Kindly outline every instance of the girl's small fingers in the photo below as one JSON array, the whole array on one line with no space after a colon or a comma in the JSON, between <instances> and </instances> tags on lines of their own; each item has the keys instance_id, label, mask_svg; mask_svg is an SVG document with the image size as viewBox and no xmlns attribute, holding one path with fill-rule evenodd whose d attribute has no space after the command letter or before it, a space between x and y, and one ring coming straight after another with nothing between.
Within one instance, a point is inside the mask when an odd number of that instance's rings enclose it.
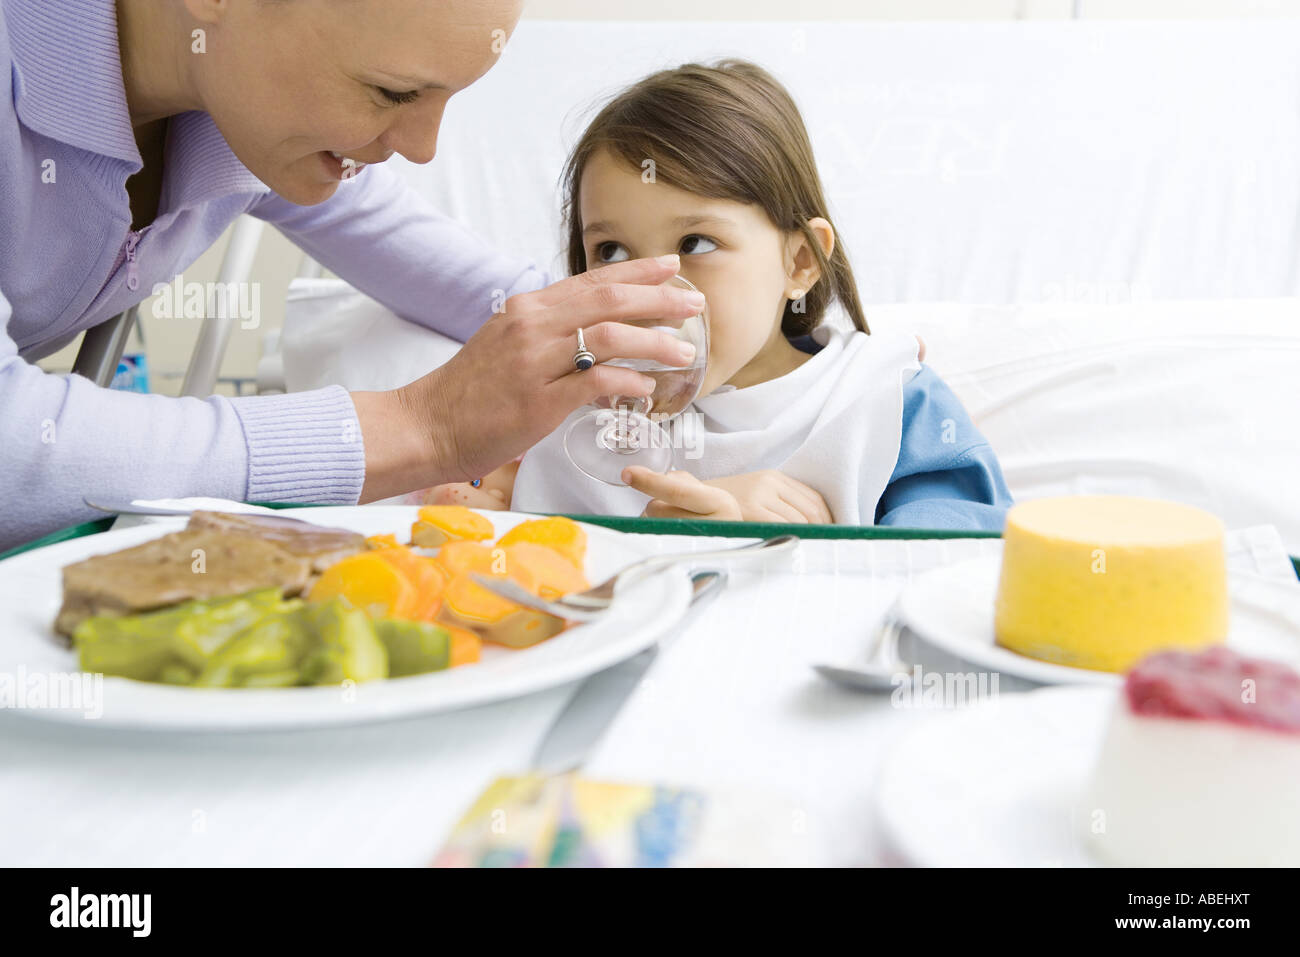
<instances>
[{"instance_id":1,"label":"girl's small fingers","mask_svg":"<svg viewBox=\"0 0 1300 957\"><path fill-rule=\"evenodd\" d=\"M782 477L775 491L781 499L798 509L809 523L820 524L832 524L829 509L820 493L806 484L783 473L777 473Z\"/></svg>"},{"instance_id":2,"label":"girl's small fingers","mask_svg":"<svg viewBox=\"0 0 1300 957\"><path fill-rule=\"evenodd\" d=\"M633 466L623 470L623 479L631 487L655 499L696 514L705 514L718 510L726 493L705 484L688 472L678 471L660 474L640 466Z\"/></svg>"},{"instance_id":3,"label":"girl's small fingers","mask_svg":"<svg viewBox=\"0 0 1300 957\"><path fill-rule=\"evenodd\" d=\"M782 498L778 497L765 506L768 511L778 516L779 521L795 524L809 524L809 519L800 508Z\"/></svg>"},{"instance_id":4,"label":"girl's small fingers","mask_svg":"<svg viewBox=\"0 0 1300 957\"><path fill-rule=\"evenodd\" d=\"M781 489L778 494L782 501L798 511L801 515L803 520L811 524L831 524L831 518L828 507L818 492L800 484L796 486Z\"/></svg>"},{"instance_id":5,"label":"girl's small fingers","mask_svg":"<svg viewBox=\"0 0 1300 957\"><path fill-rule=\"evenodd\" d=\"M698 518L698 513L690 512L656 499L651 501L644 510L644 514L650 517L661 518Z\"/></svg>"},{"instance_id":6,"label":"girl's small fingers","mask_svg":"<svg viewBox=\"0 0 1300 957\"><path fill-rule=\"evenodd\" d=\"M778 513L771 508L764 506L756 506L754 509L755 514L752 521L782 524L807 524L801 519L793 519L785 515Z\"/></svg>"}]
</instances>

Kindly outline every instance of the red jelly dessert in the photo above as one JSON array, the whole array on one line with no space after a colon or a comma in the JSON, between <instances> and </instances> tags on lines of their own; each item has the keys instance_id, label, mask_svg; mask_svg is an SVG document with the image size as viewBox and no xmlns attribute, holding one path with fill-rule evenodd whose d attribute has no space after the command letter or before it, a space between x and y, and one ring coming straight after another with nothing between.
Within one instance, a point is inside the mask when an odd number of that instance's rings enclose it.
<instances>
[{"instance_id":1,"label":"red jelly dessert","mask_svg":"<svg viewBox=\"0 0 1300 957\"><path fill-rule=\"evenodd\" d=\"M1128 674L1123 692L1118 695L1086 796L1085 819L1089 846L1100 860L1122 866L1300 866L1300 674L1278 662L1247 658L1221 646L1197 653L1159 652L1139 662Z\"/></svg>"},{"instance_id":2,"label":"red jelly dessert","mask_svg":"<svg viewBox=\"0 0 1300 957\"><path fill-rule=\"evenodd\" d=\"M1200 653L1164 652L1147 657L1129 672L1124 686L1130 710L1141 715L1225 721L1243 725L1300 734L1300 675L1280 662L1247 658L1221 646Z\"/></svg>"}]
</instances>

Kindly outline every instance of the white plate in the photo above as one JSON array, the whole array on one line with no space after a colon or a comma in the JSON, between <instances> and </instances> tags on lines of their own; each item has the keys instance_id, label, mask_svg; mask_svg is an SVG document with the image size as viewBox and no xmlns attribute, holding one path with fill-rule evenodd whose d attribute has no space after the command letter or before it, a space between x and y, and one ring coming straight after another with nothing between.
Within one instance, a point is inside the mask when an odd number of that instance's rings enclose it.
<instances>
[{"instance_id":1,"label":"white plate","mask_svg":"<svg viewBox=\"0 0 1300 957\"><path fill-rule=\"evenodd\" d=\"M900 596L900 614L905 624L930 644L989 671L1004 673L1046 684L1088 684L1118 686L1123 680L1121 675L1059 665L1030 658L995 644L994 611L1001 555L987 555L930 570L906 585ZM1257 579L1249 582L1230 576L1231 602L1228 646L1244 655L1283 661L1300 670L1300 631L1288 623L1282 611L1289 602L1293 609L1300 608L1300 587Z\"/></svg>"},{"instance_id":2,"label":"white plate","mask_svg":"<svg viewBox=\"0 0 1300 957\"><path fill-rule=\"evenodd\" d=\"M516 651L485 645L480 663L435 673L359 684L345 691L335 687L276 689L194 689L105 677L102 683L102 717L87 721L83 709L27 706L18 710L37 718L140 729L229 731L352 724L455 709L528 694L586 676L631 656L652 644L680 619L690 600L688 576L670 572L654 576L621 593L606 616L596 622L576 626L531 648ZM51 626L61 602L61 568L74 561L136 545L185 526L185 517L58 543L0 562L0 675L53 687L46 675L78 672L76 655L54 633ZM414 507L354 506L294 510L283 514L324 525L350 529L364 534L395 533L404 540L418 510ZM588 536L587 577L594 583L649 554L635 539L601 527L584 526ZM506 512L485 512L499 534L531 516Z\"/></svg>"},{"instance_id":3,"label":"white plate","mask_svg":"<svg viewBox=\"0 0 1300 957\"><path fill-rule=\"evenodd\" d=\"M909 863L920 866L1098 866L1084 846L1088 814L1082 799L1117 693L1113 688L1071 687L1005 695L959 711L941 713L900 738L883 764L876 808L887 843Z\"/></svg>"}]
</instances>

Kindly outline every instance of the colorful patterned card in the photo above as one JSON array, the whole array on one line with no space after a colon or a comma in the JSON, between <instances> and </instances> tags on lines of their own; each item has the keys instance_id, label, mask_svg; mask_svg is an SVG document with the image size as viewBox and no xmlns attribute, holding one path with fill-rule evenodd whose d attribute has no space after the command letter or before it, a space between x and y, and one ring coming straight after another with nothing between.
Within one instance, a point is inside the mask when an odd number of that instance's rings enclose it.
<instances>
[{"instance_id":1,"label":"colorful patterned card","mask_svg":"<svg viewBox=\"0 0 1300 957\"><path fill-rule=\"evenodd\" d=\"M570 775L555 776L529 775L498 778L482 793L457 826L432 864L441 867L674 867L697 866L801 866L810 863L810 841L801 813L774 803L761 807L748 797L742 800L683 789L593 781Z\"/></svg>"}]
</instances>

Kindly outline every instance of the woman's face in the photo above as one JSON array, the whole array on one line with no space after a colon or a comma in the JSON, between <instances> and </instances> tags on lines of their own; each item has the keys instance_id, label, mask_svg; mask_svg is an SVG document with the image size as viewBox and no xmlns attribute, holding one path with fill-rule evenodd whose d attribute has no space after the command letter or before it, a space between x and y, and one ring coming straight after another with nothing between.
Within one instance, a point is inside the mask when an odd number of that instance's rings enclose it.
<instances>
[{"instance_id":1,"label":"woman's face","mask_svg":"<svg viewBox=\"0 0 1300 957\"><path fill-rule=\"evenodd\" d=\"M709 369L701 394L706 395L725 382L746 386L766 347L782 339L780 324L786 300L789 243L758 205L701 197L660 181L652 183L642 181L642 172L604 150L593 155L583 170L579 188L583 240L588 269L611 262L676 253L681 255L680 274L705 293L710 323Z\"/></svg>"},{"instance_id":2,"label":"woman's face","mask_svg":"<svg viewBox=\"0 0 1300 957\"><path fill-rule=\"evenodd\" d=\"M449 97L481 77L496 61L519 16L522 0L227 0L185 0L190 13L205 32L206 52L193 54L194 82L204 105L236 155L262 182L289 201L306 206L329 199L346 173L335 153L361 164L382 162L396 152L419 164L434 157L441 118Z\"/></svg>"}]
</instances>

